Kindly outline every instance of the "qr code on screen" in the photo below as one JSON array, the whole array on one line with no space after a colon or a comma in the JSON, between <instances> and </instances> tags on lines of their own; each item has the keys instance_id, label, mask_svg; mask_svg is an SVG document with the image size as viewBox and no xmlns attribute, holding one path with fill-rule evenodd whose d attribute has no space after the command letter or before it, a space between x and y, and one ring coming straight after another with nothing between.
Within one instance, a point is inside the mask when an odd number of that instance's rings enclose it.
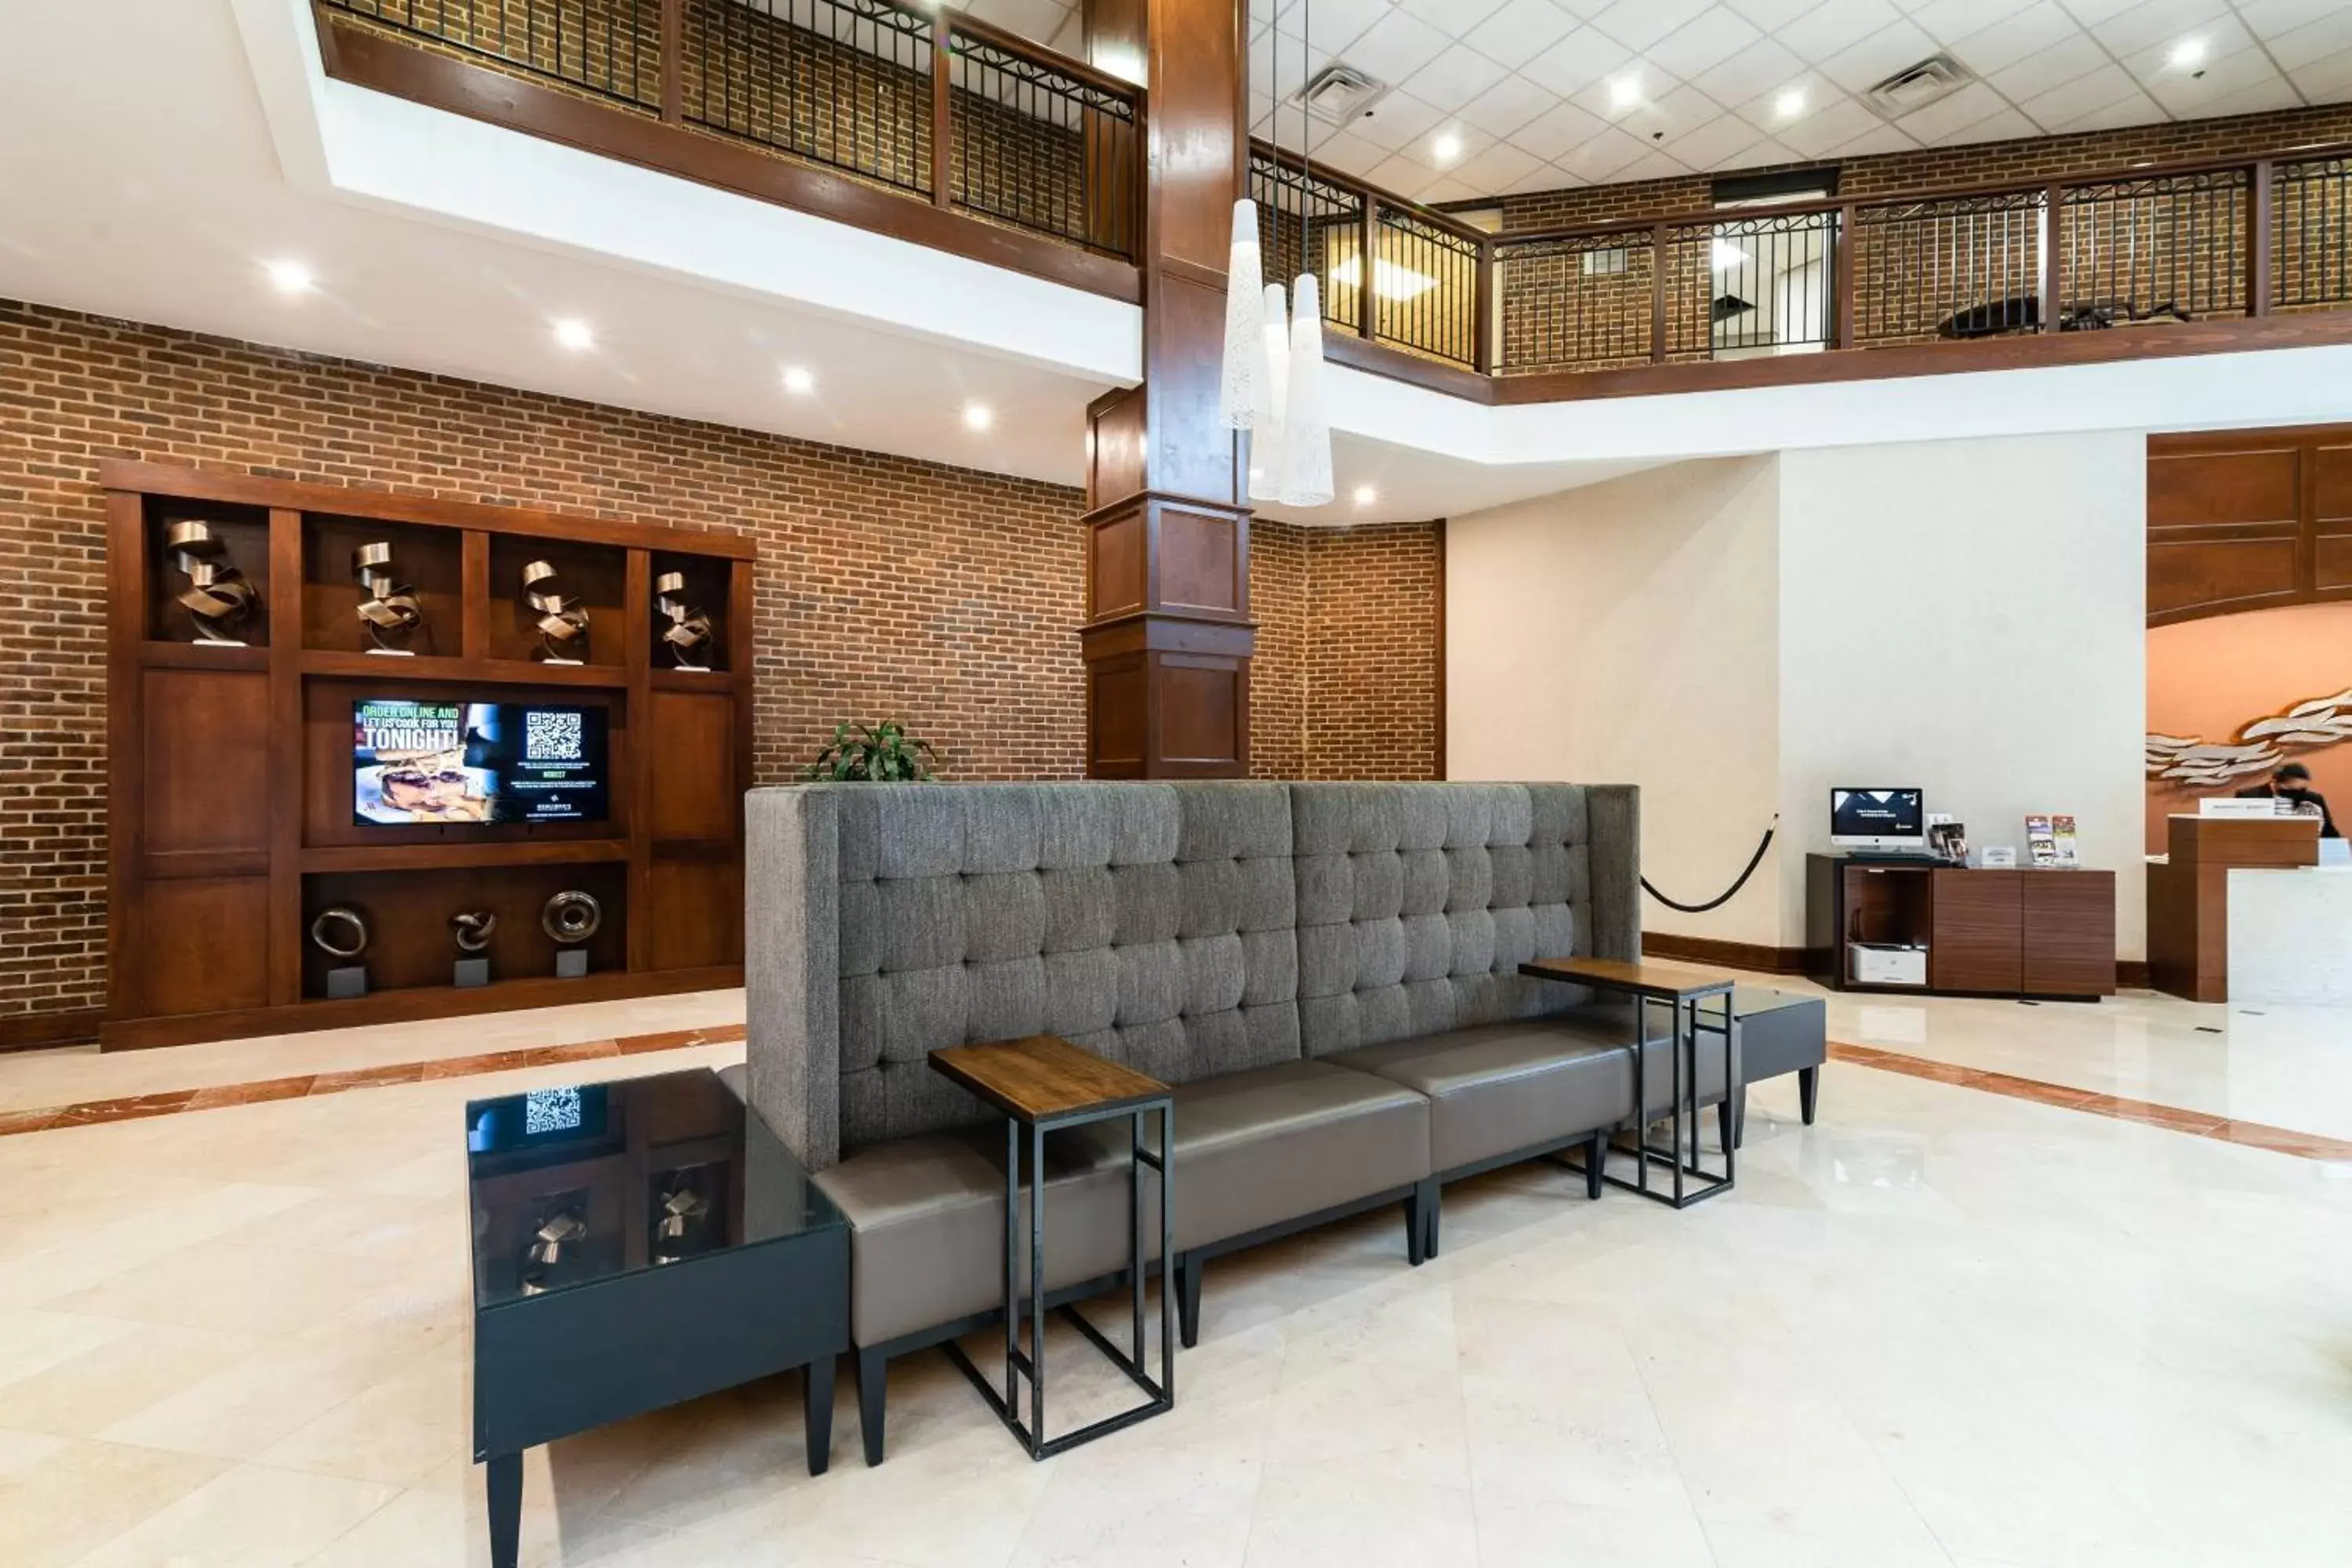
<instances>
[{"instance_id":1,"label":"qr code on screen","mask_svg":"<svg viewBox=\"0 0 2352 1568\"><path fill-rule=\"evenodd\" d=\"M583 1111L580 1090L576 1086L529 1092L525 1096L525 1134L531 1135L578 1129L583 1123Z\"/></svg>"},{"instance_id":2,"label":"qr code on screen","mask_svg":"<svg viewBox=\"0 0 2352 1568\"><path fill-rule=\"evenodd\" d=\"M576 710L531 710L526 714L526 757L533 762L580 761L583 740L583 715Z\"/></svg>"}]
</instances>

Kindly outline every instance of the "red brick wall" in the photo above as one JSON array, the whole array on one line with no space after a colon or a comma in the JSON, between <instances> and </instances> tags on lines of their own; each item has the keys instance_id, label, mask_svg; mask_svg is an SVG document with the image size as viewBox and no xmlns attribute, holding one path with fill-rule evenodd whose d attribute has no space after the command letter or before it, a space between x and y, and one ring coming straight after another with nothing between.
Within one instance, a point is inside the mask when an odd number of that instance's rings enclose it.
<instances>
[{"instance_id":1,"label":"red brick wall","mask_svg":"<svg viewBox=\"0 0 2352 1568\"><path fill-rule=\"evenodd\" d=\"M968 780L1079 777L1083 770L1082 668L1075 631L1083 615L1082 498L1076 489L0 300L0 1027L16 1016L97 1007L104 997L104 692L103 500L94 480L100 459L118 457L743 534L758 540L756 779L785 780L839 720L898 716L941 746L950 776ZM1262 629L1252 714L1257 766L1267 776L1426 776L1433 755L1434 529L1304 530L1265 523L1254 535L1253 574ZM1374 697L1391 705L1379 723L1316 716Z\"/></svg>"},{"instance_id":2,"label":"red brick wall","mask_svg":"<svg viewBox=\"0 0 2352 1568\"><path fill-rule=\"evenodd\" d=\"M1907 152L1838 161L1840 195L1855 197L2074 176L2122 168L2137 162L2175 163L2249 155L2306 144L2352 141L2352 103L2297 110ZM1711 207L1713 175L1699 175L1529 194L1467 205L1501 208L1505 233L1583 226L1705 211ZM1743 175L1771 172L1758 169L1738 171ZM1818 168L1820 163L1784 166Z\"/></svg>"}]
</instances>

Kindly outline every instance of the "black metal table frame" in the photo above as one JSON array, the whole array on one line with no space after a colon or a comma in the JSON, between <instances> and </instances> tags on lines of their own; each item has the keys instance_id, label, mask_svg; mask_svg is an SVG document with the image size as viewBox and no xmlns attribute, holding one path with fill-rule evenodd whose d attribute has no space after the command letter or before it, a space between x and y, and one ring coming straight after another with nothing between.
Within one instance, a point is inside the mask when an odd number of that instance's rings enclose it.
<instances>
[{"instance_id":1,"label":"black metal table frame","mask_svg":"<svg viewBox=\"0 0 2352 1568\"><path fill-rule=\"evenodd\" d=\"M1030 1154L1028 1351L1020 1349L1021 1304L1017 1247L1023 1118L1007 1114L1003 1388L1000 1394L953 1340L942 1348L1036 1461L1173 1409L1175 1396L1172 1202L1166 1154L1173 1150L1172 1098L1157 1098L1062 1113L1028 1121ZM1058 1312L1150 1396L1144 1403L1058 1436L1045 1437L1046 1373L1044 1341L1045 1281L1044 1258L1045 1137L1047 1132L1125 1116L1130 1121L1130 1238L1129 1275L1131 1294L1132 1352L1123 1352L1069 1302ZM1146 1370L1146 1274L1142 1171L1148 1164L1159 1176L1160 1191L1160 1372L1157 1381ZM1145 1117L1156 1111L1160 1120L1160 1154L1144 1147ZM1021 1418L1018 1392L1023 1376L1030 1383L1030 1421Z\"/></svg>"},{"instance_id":2,"label":"black metal table frame","mask_svg":"<svg viewBox=\"0 0 2352 1568\"><path fill-rule=\"evenodd\" d=\"M1633 1152L1637 1162L1636 1178L1633 1182L1605 1173L1603 1178L1608 1184L1680 1210L1731 1189L1736 1184L1736 1141L1724 1148L1721 1173L1704 1169L1700 1154L1700 1068L1698 1044L1701 1033L1720 1033L1725 1042L1725 1093L1737 1092L1736 1021L1731 994L1736 983L1729 980L1673 997L1656 997L1635 992L1634 1038L1631 1047L1634 1111ZM1645 1079L1648 1010L1654 1003L1668 1006L1673 1019L1670 1061L1673 1080L1670 1104L1671 1142L1664 1151L1652 1145ZM1650 1184L1651 1167L1663 1161L1672 1171L1671 1192L1654 1191ZM1723 1003L1719 1024L1707 1024L1700 1003L1718 995ZM1580 982L1605 990L1605 984L1587 979ZM1687 1160L1685 1156L1685 1126L1688 1126ZM1687 1186L1685 1178L1695 1178L1704 1185Z\"/></svg>"}]
</instances>

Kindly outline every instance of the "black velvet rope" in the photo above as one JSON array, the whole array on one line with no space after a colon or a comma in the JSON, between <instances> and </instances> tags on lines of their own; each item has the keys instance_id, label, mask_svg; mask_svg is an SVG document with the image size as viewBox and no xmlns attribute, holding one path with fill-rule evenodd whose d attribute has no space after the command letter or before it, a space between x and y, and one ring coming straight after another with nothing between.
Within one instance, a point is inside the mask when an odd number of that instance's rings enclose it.
<instances>
[{"instance_id":1,"label":"black velvet rope","mask_svg":"<svg viewBox=\"0 0 2352 1568\"><path fill-rule=\"evenodd\" d=\"M1649 895L1669 908L1685 913L1698 913L1710 911L1727 903L1739 893L1759 866L1777 832L1778 815L1767 827L1750 860L1727 890L1712 900L1695 904L1680 902L1661 892L1645 877L1641 879L1641 886Z\"/></svg>"}]
</instances>

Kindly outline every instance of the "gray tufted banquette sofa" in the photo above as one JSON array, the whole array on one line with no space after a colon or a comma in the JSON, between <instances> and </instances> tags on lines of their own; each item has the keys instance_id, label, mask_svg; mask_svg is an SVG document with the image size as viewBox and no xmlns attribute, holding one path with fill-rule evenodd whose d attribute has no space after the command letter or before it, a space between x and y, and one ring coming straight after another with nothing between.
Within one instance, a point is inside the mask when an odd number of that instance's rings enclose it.
<instances>
[{"instance_id":1,"label":"gray tufted banquette sofa","mask_svg":"<svg viewBox=\"0 0 2352 1568\"><path fill-rule=\"evenodd\" d=\"M1047 1032L1175 1085L1174 1230L1183 1342L1197 1337L1202 1265L1217 1254L1381 1204L1402 1204L1411 1261L1434 1249L1443 1181L1580 1144L1596 1196L1601 1142L1632 1116L1631 1016L1576 988L1522 978L1517 966L1540 955L1639 956L1637 795L1630 785L1204 783L762 788L748 795L748 1097L853 1221L852 1315L868 1463L880 1462L887 1361L986 1325L1002 1312L1004 1212L1002 1120L927 1066L934 1048ZM1103 1289L1127 1268L1126 1132L1116 1126L1055 1132L1047 1142L1047 1297L1056 1302ZM1701 1078L1709 1100L1722 1100L1724 1045L1717 1038ZM1666 1047L1653 1040L1652 1110L1665 1104Z\"/></svg>"}]
</instances>

